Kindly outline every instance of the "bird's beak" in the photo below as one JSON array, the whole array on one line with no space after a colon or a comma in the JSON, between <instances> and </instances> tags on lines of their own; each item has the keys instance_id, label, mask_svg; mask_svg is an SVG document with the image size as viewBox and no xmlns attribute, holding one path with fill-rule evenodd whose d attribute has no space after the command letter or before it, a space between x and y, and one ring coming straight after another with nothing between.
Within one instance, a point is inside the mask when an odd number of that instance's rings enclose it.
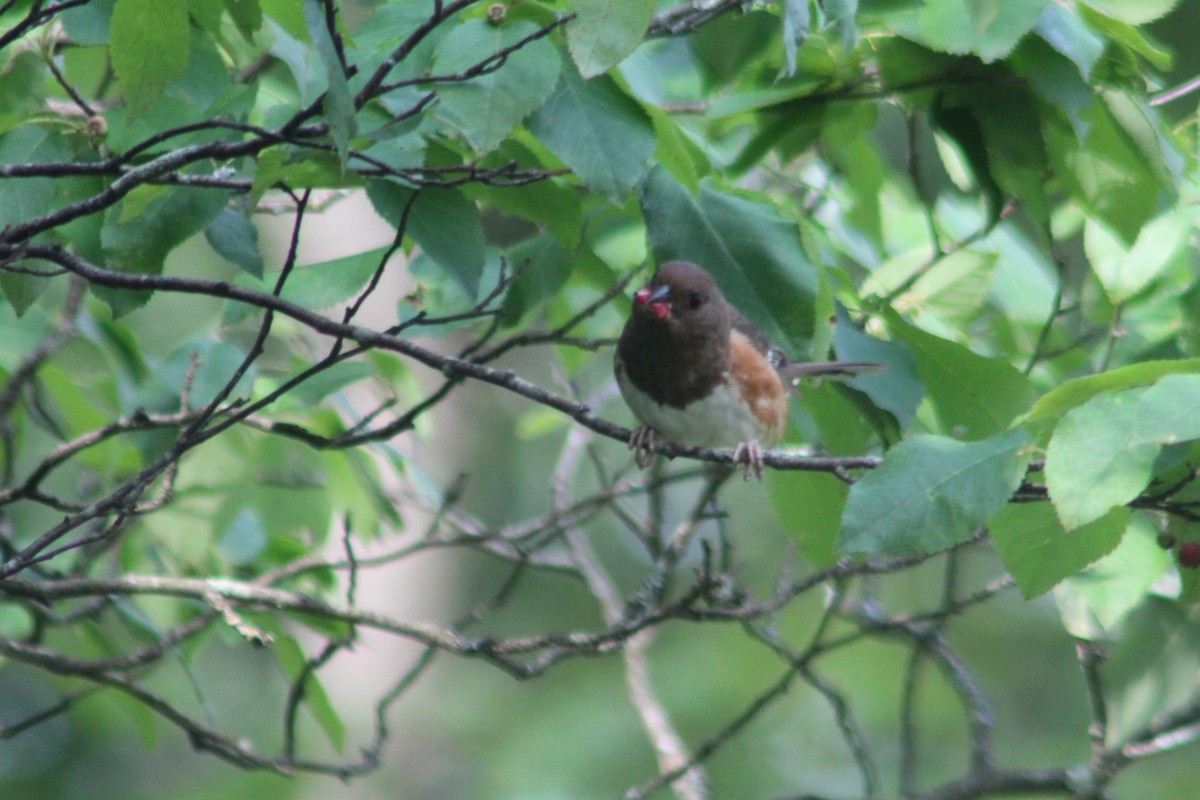
<instances>
[{"instance_id":1,"label":"bird's beak","mask_svg":"<svg viewBox=\"0 0 1200 800\"><path fill-rule=\"evenodd\" d=\"M648 307L655 315L664 320L670 317L669 299L670 295L670 287L666 284L662 284L655 287L645 286L637 291L634 296L635 303Z\"/></svg>"}]
</instances>

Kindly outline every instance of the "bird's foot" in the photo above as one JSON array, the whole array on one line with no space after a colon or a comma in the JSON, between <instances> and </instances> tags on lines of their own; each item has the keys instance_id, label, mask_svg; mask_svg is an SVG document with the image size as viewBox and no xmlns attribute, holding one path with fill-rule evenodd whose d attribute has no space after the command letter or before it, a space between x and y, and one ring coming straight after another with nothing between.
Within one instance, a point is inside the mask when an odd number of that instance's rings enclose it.
<instances>
[{"instance_id":1,"label":"bird's foot","mask_svg":"<svg viewBox=\"0 0 1200 800\"><path fill-rule=\"evenodd\" d=\"M733 450L732 459L735 464L744 461L745 465L744 472L744 480L749 480L752 472L757 479L761 482L763 471L763 450L761 445L757 440L751 439L737 444Z\"/></svg>"},{"instance_id":2,"label":"bird's foot","mask_svg":"<svg viewBox=\"0 0 1200 800\"><path fill-rule=\"evenodd\" d=\"M639 426L632 431L629 441L629 448L634 451L635 461L639 468L645 469L652 465L657 454L653 448L664 443L662 437L651 426Z\"/></svg>"}]
</instances>

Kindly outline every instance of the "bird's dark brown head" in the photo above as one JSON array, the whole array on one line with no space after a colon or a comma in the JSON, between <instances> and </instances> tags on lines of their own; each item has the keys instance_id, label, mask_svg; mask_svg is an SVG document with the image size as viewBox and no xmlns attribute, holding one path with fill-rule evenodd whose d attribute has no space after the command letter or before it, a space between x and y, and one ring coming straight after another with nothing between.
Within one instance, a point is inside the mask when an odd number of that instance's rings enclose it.
<instances>
[{"instance_id":1,"label":"bird's dark brown head","mask_svg":"<svg viewBox=\"0 0 1200 800\"><path fill-rule=\"evenodd\" d=\"M656 319L670 328L683 327L698 327L707 328L720 327L722 318L725 314L725 300L709 273L695 264L681 261L671 261L663 264L644 287L635 293L633 313L642 317Z\"/></svg>"}]
</instances>

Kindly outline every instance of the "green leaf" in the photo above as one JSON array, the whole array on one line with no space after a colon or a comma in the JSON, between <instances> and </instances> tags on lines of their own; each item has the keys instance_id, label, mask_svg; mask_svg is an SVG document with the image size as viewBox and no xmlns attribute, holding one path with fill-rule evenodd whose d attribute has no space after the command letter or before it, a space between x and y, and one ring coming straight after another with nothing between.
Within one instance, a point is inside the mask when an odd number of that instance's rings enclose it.
<instances>
[{"instance_id":1,"label":"green leaf","mask_svg":"<svg viewBox=\"0 0 1200 800\"><path fill-rule=\"evenodd\" d=\"M1022 481L1029 459L1028 449L1029 435L1021 430L1012 430L978 442L961 442L948 438L922 435L910 438L888 451L881 465L862 477L850 490L837 547L842 552L874 552L891 555L932 553L966 541L1002 508Z\"/></svg>"},{"instance_id":2,"label":"green leaf","mask_svg":"<svg viewBox=\"0 0 1200 800\"><path fill-rule=\"evenodd\" d=\"M325 115L341 164L344 165L348 156L349 141L355 134L357 127L356 111L352 94L335 44L327 25L322 4L317 0L304 0L304 14L310 35L325 67L327 83L323 104Z\"/></svg>"},{"instance_id":3,"label":"green leaf","mask_svg":"<svg viewBox=\"0 0 1200 800\"><path fill-rule=\"evenodd\" d=\"M1130 23L1103 14L1084 4L1078 6L1081 18L1096 32L1118 44L1143 57L1159 70L1170 70L1172 57L1169 52L1151 43L1139 29ZM1137 0L1132 2L1141 5Z\"/></svg>"},{"instance_id":4,"label":"green leaf","mask_svg":"<svg viewBox=\"0 0 1200 800\"><path fill-rule=\"evenodd\" d=\"M557 88L529 120L530 130L544 145L573 170L581 181L613 202L621 205L627 198L629 192L647 172L650 158L657 145L651 121L642 108L605 75L585 82L571 65L565 63Z\"/></svg>"},{"instance_id":5,"label":"green leaf","mask_svg":"<svg viewBox=\"0 0 1200 800\"><path fill-rule=\"evenodd\" d=\"M694 197L661 167L654 169L642 188L641 203L655 263L676 259L687 260L702 265L713 275L728 300L766 331L771 340L790 349L794 358L806 357L817 325L821 275L806 257L798 226L767 201L719 191L709 181L702 182L699 197Z\"/></svg>"},{"instance_id":6,"label":"green leaf","mask_svg":"<svg viewBox=\"0 0 1200 800\"><path fill-rule=\"evenodd\" d=\"M427 256L441 266L458 284L470 299L475 299L478 295L485 259L485 246L482 222L476 205L457 190L440 188L412 190L387 180L370 180L367 187L368 195L378 213L394 227L400 223L405 208L417 190L407 222L406 234L419 245Z\"/></svg>"},{"instance_id":7,"label":"green leaf","mask_svg":"<svg viewBox=\"0 0 1200 800\"><path fill-rule=\"evenodd\" d=\"M1084 78L1090 77L1092 69L1103 54L1105 43L1104 39L1091 30L1081 18L1066 8L1055 3L1051 3L1045 7L1034 30L1053 48L1075 64Z\"/></svg>"},{"instance_id":8,"label":"green leaf","mask_svg":"<svg viewBox=\"0 0 1200 800\"><path fill-rule=\"evenodd\" d=\"M1100 394L1067 414L1056 428L1047 448L1045 471L1046 485L1060 520L1066 529L1072 530L1102 517L1112 508L1133 500L1151 481L1153 464L1162 447L1156 443L1134 444L1134 431L1138 418L1138 391L1124 391Z\"/></svg>"},{"instance_id":9,"label":"green leaf","mask_svg":"<svg viewBox=\"0 0 1200 800\"><path fill-rule=\"evenodd\" d=\"M250 564L258 558L266 546L267 536L262 524L257 515L250 508L243 508L227 527L218 544L218 549L236 565L241 566Z\"/></svg>"},{"instance_id":10,"label":"green leaf","mask_svg":"<svg viewBox=\"0 0 1200 800\"><path fill-rule=\"evenodd\" d=\"M156 275L161 274L167 255L187 239L203 230L225 207L225 193L207 188L176 186L162 192L160 187L139 187L106 211L101 234L101 242L106 264L111 269L123 272ZM102 294L118 316L141 305L149 299L149 293L142 291L106 291ZM126 208L137 210L128 214Z\"/></svg>"},{"instance_id":11,"label":"green leaf","mask_svg":"<svg viewBox=\"0 0 1200 800\"><path fill-rule=\"evenodd\" d=\"M655 7L655 0L575 0L572 5L577 17L567 26L567 41L570 54L582 77L590 78L600 75L619 63L640 44L648 29Z\"/></svg>"},{"instance_id":12,"label":"green leaf","mask_svg":"<svg viewBox=\"0 0 1200 800\"><path fill-rule=\"evenodd\" d=\"M988 523L989 533L1005 565L1027 599L1037 597L1115 549L1128 528L1132 512L1124 507L1114 508L1095 521L1069 532L1064 531L1052 506L1047 503L1014 503L1006 506Z\"/></svg>"},{"instance_id":13,"label":"green leaf","mask_svg":"<svg viewBox=\"0 0 1200 800\"><path fill-rule=\"evenodd\" d=\"M1089 0L1088 5L1092 8L1109 16L1127 23L1138 25L1156 20L1167 14L1178 4L1180 0Z\"/></svg>"},{"instance_id":14,"label":"green leaf","mask_svg":"<svg viewBox=\"0 0 1200 800\"><path fill-rule=\"evenodd\" d=\"M926 387L918 374L917 362L911 347L901 339L883 340L868 335L860 331L851 323L845 308L839 305L833 337L834 349L839 360L876 362L886 365L887 369L877 373L860 376L849 382L852 387L868 395L874 404L894 415L903 430L914 421L919 406L926 395Z\"/></svg>"},{"instance_id":15,"label":"green leaf","mask_svg":"<svg viewBox=\"0 0 1200 800\"><path fill-rule=\"evenodd\" d=\"M1065 382L1039 399L1021 422L1025 424L1059 416L1085 403L1102 392L1115 391L1133 386L1152 383L1168 375L1200 373L1200 359L1146 361L1098 374L1075 379Z\"/></svg>"},{"instance_id":16,"label":"green leaf","mask_svg":"<svg viewBox=\"0 0 1200 800\"><path fill-rule=\"evenodd\" d=\"M281 297L309 309L321 309L330 307L347 300L365 286L377 269L387 249L377 248L348 256L294 268L284 286ZM280 270L267 271L260 282L252 279L240 281L265 291L271 291L281 274Z\"/></svg>"},{"instance_id":17,"label":"green leaf","mask_svg":"<svg viewBox=\"0 0 1200 800\"><path fill-rule=\"evenodd\" d=\"M1051 0L954 0L926 0L918 13L920 30L926 44L936 49L955 54L976 54L986 62L997 60L1009 54L1021 38L1032 29Z\"/></svg>"},{"instance_id":18,"label":"green leaf","mask_svg":"<svg viewBox=\"0 0 1200 800\"><path fill-rule=\"evenodd\" d=\"M1200 438L1200 375L1190 374L1166 376L1153 385L1139 392L1137 398L1136 422L1132 438L1134 445L1152 443L1169 445Z\"/></svg>"},{"instance_id":19,"label":"green leaf","mask_svg":"<svg viewBox=\"0 0 1200 800\"><path fill-rule=\"evenodd\" d=\"M1004 430L1033 403L1035 392L1028 378L1008 362L979 355L962 345L930 334L905 322L898 314L889 310L886 314L889 329L893 336L907 343L916 359L917 369L936 413L943 432L959 438L982 439Z\"/></svg>"},{"instance_id":20,"label":"green leaf","mask_svg":"<svg viewBox=\"0 0 1200 800\"><path fill-rule=\"evenodd\" d=\"M1089 262L1113 304L1123 303L1141 291L1161 274L1184 249L1193 226L1190 215L1172 209L1164 213L1142 228L1135 243L1130 247L1100 219L1088 218L1084 230L1084 246Z\"/></svg>"},{"instance_id":21,"label":"green leaf","mask_svg":"<svg viewBox=\"0 0 1200 800\"><path fill-rule=\"evenodd\" d=\"M550 236L541 236L514 246L508 252L509 267L517 274L505 295L502 307L502 319L507 326L516 325L523 315L557 293L563 287L570 275L574 260L572 253Z\"/></svg>"},{"instance_id":22,"label":"green leaf","mask_svg":"<svg viewBox=\"0 0 1200 800\"><path fill-rule=\"evenodd\" d=\"M117 0L111 19L110 46L112 66L121 84L129 115L135 118L153 105L165 87L182 76L187 66L190 40L187 6L185 2L154 0Z\"/></svg>"},{"instance_id":23,"label":"green leaf","mask_svg":"<svg viewBox=\"0 0 1200 800\"><path fill-rule=\"evenodd\" d=\"M784 50L784 74L789 77L796 72L797 49L807 39L811 24L809 4L808 0L781 0L782 10L782 34Z\"/></svg>"},{"instance_id":24,"label":"green leaf","mask_svg":"<svg viewBox=\"0 0 1200 800\"><path fill-rule=\"evenodd\" d=\"M280 628L276 628L273 632L275 636L273 648L279 659L280 664L289 680L294 682L304 675L305 679L303 697L304 703L336 751L342 753L345 742L345 725L338 714L315 671L310 670L306 671L308 660L299 642Z\"/></svg>"},{"instance_id":25,"label":"green leaf","mask_svg":"<svg viewBox=\"0 0 1200 800\"><path fill-rule=\"evenodd\" d=\"M10 225L22 223L48 212L52 207L56 189L56 180L50 176L0 179L0 230ZM22 164L63 161L69 157L69 151L62 137L49 133L41 126L29 124L19 126L0 137L0 164Z\"/></svg>"},{"instance_id":26,"label":"green leaf","mask_svg":"<svg viewBox=\"0 0 1200 800\"><path fill-rule=\"evenodd\" d=\"M254 33L262 27L263 17L262 10L257 0L223 0L224 7L240 33L248 41L252 41Z\"/></svg>"},{"instance_id":27,"label":"green leaf","mask_svg":"<svg viewBox=\"0 0 1200 800\"><path fill-rule=\"evenodd\" d=\"M306 380L288 393L288 399L295 402L300 408L309 408L319 403L328 396L373 375L374 371L370 364L360 361L344 361L332 365Z\"/></svg>"},{"instance_id":28,"label":"green leaf","mask_svg":"<svg viewBox=\"0 0 1200 800\"><path fill-rule=\"evenodd\" d=\"M1081 638L1101 638L1109 640L1116 638L1117 628L1132 611L1147 600L1147 592L1169 566L1172 557L1156 541L1158 531L1154 522L1143 512L1134 512L1118 546L1112 551L1074 577L1070 577L1055 589L1055 599L1070 633ZM1065 535L1070 537L1091 529L1090 525ZM1124 513L1126 509L1116 509L1109 514Z\"/></svg>"},{"instance_id":29,"label":"green leaf","mask_svg":"<svg viewBox=\"0 0 1200 800\"><path fill-rule=\"evenodd\" d=\"M227 206L205 227L204 231L207 241L218 253L250 274L261 279L263 272L263 259L258 246L258 230L250 221L246 214Z\"/></svg>"},{"instance_id":30,"label":"green leaf","mask_svg":"<svg viewBox=\"0 0 1200 800\"><path fill-rule=\"evenodd\" d=\"M796 542L801 554L807 562L816 568L832 566L838 559L836 544L842 514L849 489L846 484L831 474L816 472L785 472L772 470L767 476L767 488L780 524Z\"/></svg>"},{"instance_id":31,"label":"green leaf","mask_svg":"<svg viewBox=\"0 0 1200 800\"><path fill-rule=\"evenodd\" d=\"M556 85L561 67L559 54L546 38L526 44L508 56L500 69L471 79L441 85L437 92L441 102L440 111L452 119L476 151L485 152L492 150L529 114L541 105ZM518 21L499 26L482 20L469 20L450 31L439 47L433 69L436 75L453 75L463 72L489 55L515 44L540 29L534 22Z\"/></svg>"}]
</instances>

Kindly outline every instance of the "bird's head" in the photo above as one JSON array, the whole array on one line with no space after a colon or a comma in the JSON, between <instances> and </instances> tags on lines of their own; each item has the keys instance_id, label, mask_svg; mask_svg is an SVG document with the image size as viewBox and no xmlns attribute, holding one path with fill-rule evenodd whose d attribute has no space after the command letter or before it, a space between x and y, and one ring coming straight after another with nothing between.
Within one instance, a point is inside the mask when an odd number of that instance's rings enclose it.
<instances>
[{"instance_id":1,"label":"bird's head","mask_svg":"<svg viewBox=\"0 0 1200 800\"><path fill-rule=\"evenodd\" d=\"M634 294L634 312L669 324L674 323L686 325L717 325L724 312L724 299L709 273L702 268L689 262L672 261L664 263L646 284Z\"/></svg>"}]
</instances>

